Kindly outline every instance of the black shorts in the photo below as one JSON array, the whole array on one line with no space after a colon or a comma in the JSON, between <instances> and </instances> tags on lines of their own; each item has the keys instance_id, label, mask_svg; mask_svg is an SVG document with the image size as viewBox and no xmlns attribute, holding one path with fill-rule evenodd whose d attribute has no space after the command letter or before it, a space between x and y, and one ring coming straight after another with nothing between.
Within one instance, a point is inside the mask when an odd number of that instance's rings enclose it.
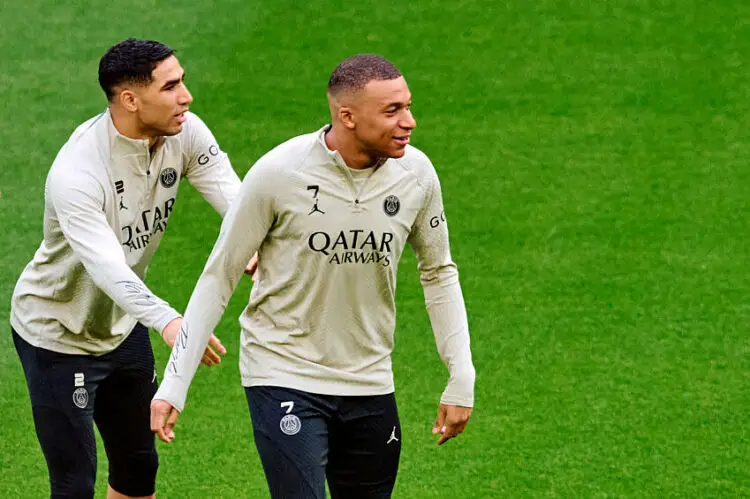
<instances>
[{"instance_id":1,"label":"black shorts","mask_svg":"<svg viewBox=\"0 0 750 499\"><path fill-rule=\"evenodd\" d=\"M13 331L13 340L25 373L37 435L48 466L50 479L51 497L93 498L96 475L96 445L93 424L99 429L109 461L109 484L117 491L128 496L145 496L153 494L158 463L153 434L150 430L150 402L157 388L154 360L147 328L139 323L123 343L113 351L101 356L64 354L32 346Z\"/></svg>"},{"instance_id":2,"label":"black shorts","mask_svg":"<svg viewBox=\"0 0 750 499\"><path fill-rule=\"evenodd\" d=\"M393 394L373 396L341 396L319 395L281 387L260 386L245 388L251 415L255 440L272 498L325 498L325 484L327 480L332 499L348 498L365 499L390 497L395 484L402 442L402 437L395 398Z\"/></svg>"}]
</instances>

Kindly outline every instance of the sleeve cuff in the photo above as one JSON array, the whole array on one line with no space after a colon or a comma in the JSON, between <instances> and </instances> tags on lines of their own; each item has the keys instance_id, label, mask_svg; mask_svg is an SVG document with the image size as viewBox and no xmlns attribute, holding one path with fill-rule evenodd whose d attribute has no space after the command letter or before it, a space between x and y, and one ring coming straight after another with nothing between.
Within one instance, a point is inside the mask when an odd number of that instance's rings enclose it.
<instances>
[{"instance_id":1,"label":"sleeve cuff","mask_svg":"<svg viewBox=\"0 0 750 499\"><path fill-rule=\"evenodd\" d=\"M181 413L184 409L186 403L187 387L179 379L172 377L166 377L164 378L152 400L162 400L167 402Z\"/></svg>"},{"instance_id":2,"label":"sleeve cuff","mask_svg":"<svg viewBox=\"0 0 750 499\"><path fill-rule=\"evenodd\" d=\"M441 404L469 407L473 407L474 401L474 393L475 371L472 365L470 369L466 369L462 375L452 376L448 383L448 385L442 395L441 400Z\"/></svg>"},{"instance_id":3,"label":"sleeve cuff","mask_svg":"<svg viewBox=\"0 0 750 499\"><path fill-rule=\"evenodd\" d=\"M153 324L149 325L150 327L161 335L165 327L173 320L182 317L175 309L169 308L167 312L166 310Z\"/></svg>"},{"instance_id":4,"label":"sleeve cuff","mask_svg":"<svg viewBox=\"0 0 750 499\"><path fill-rule=\"evenodd\" d=\"M451 395L443 392L440 402L441 404L465 407L474 407L474 399L473 395L468 397L464 397Z\"/></svg>"}]
</instances>

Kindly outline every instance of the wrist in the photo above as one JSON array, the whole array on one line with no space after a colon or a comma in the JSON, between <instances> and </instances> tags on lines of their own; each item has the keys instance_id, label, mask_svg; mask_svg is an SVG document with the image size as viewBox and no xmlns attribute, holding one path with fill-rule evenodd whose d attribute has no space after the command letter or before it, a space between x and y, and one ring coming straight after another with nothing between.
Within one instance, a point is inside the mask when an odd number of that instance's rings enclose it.
<instances>
[{"instance_id":1,"label":"wrist","mask_svg":"<svg viewBox=\"0 0 750 499\"><path fill-rule=\"evenodd\" d=\"M165 313L152 327L155 331L159 331L162 337L170 324L174 321L183 317L174 310L170 309L169 313Z\"/></svg>"},{"instance_id":2,"label":"wrist","mask_svg":"<svg viewBox=\"0 0 750 499\"><path fill-rule=\"evenodd\" d=\"M182 317L178 316L166 323L161 332L161 336L163 340L167 341L167 333L170 333L170 337L176 336L181 325Z\"/></svg>"}]
</instances>

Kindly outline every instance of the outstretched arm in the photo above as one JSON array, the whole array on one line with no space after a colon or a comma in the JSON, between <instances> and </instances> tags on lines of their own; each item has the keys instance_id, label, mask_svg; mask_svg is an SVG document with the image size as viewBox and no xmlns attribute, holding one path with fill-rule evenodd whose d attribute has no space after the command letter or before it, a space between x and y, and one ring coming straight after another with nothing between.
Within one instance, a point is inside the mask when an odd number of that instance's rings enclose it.
<instances>
[{"instance_id":1,"label":"outstretched arm","mask_svg":"<svg viewBox=\"0 0 750 499\"><path fill-rule=\"evenodd\" d=\"M438 415L433 431L441 434L439 445L460 433L468 421L474 401L474 390L475 372L471 356L468 323L464 301L455 264L451 258L447 225L444 213L440 184L436 173L432 170L432 174L427 184L424 204L416 219L408 241L415 250L427 308L440 357L449 371L449 381L442 395Z\"/></svg>"},{"instance_id":2,"label":"outstretched arm","mask_svg":"<svg viewBox=\"0 0 750 499\"><path fill-rule=\"evenodd\" d=\"M165 427L164 420L173 421L177 419L173 411L183 411L188 389L213 330L218 323L228 302L244 271L250 258L260 247L274 221L274 190L272 169L259 163L250 170L243 182L238 196L232 204L222 224L220 233L214 247L189 301L181 328L168 363L163 380L152 402L152 428L163 440L170 441L171 427Z\"/></svg>"},{"instance_id":3,"label":"outstretched arm","mask_svg":"<svg viewBox=\"0 0 750 499\"><path fill-rule=\"evenodd\" d=\"M166 302L154 295L141 279L128 265L122 245L106 217L104 209L104 187L93 178L85 176L77 176L74 182L69 178L58 175L52 175L47 182L47 198L53 207L63 233L72 250L96 285L114 301L118 306L147 327L162 332L169 322L179 317L178 313Z\"/></svg>"}]
</instances>

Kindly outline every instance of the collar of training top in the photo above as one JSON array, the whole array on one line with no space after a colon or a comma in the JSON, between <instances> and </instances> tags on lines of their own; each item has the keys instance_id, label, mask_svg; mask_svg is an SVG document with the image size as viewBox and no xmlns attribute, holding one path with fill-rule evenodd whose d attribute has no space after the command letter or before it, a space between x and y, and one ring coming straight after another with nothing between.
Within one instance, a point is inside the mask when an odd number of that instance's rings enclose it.
<instances>
[{"instance_id":1,"label":"collar of training top","mask_svg":"<svg viewBox=\"0 0 750 499\"><path fill-rule=\"evenodd\" d=\"M110 146L115 153L122 154L142 154L149 155L150 151L149 139L133 139L123 135L118 131L113 122L109 107L104 111L104 119L106 120ZM154 151L162 145L166 141L166 137L159 137L155 144Z\"/></svg>"},{"instance_id":2,"label":"collar of training top","mask_svg":"<svg viewBox=\"0 0 750 499\"><path fill-rule=\"evenodd\" d=\"M340 166L348 168L343 158L337 150L330 150L325 141L325 136L332 128L332 124L327 124L317 131L317 142L319 146L321 146L331 161ZM390 158L384 157L379 159L377 163L373 167L373 171L374 171L381 167Z\"/></svg>"}]
</instances>

